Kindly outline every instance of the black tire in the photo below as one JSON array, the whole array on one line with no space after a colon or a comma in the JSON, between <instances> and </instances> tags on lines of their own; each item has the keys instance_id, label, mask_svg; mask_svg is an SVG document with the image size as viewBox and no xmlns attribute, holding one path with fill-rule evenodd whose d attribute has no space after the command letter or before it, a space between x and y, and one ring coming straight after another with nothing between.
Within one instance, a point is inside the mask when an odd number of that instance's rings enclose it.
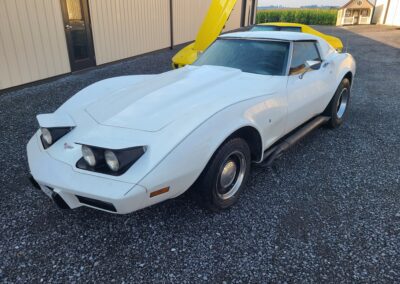
<instances>
[{"instance_id":1,"label":"black tire","mask_svg":"<svg viewBox=\"0 0 400 284\"><path fill-rule=\"evenodd\" d=\"M244 187L250 172L251 158L250 149L246 141L240 138L234 138L224 143L216 152L211 159L196 183L195 188L196 195L202 204L213 211L218 211L229 208L237 202L240 193ZM236 176L232 177L231 173L232 173ZM226 188L221 184L225 184ZM223 191L227 191L225 195ZM229 186L227 186L230 180Z\"/></svg>"},{"instance_id":2,"label":"black tire","mask_svg":"<svg viewBox=\"0 0 400 284\"><path fill-rule=\"evenodd\" d=\"M327 126L333 129L338 127L342 125L347 115L348 110L350 102L351 84L348 78L344 78L341 82L338 88L328 106L324 112L324 115L329 116L330 120L328 121Z\"/></svg>"}]
</instances>

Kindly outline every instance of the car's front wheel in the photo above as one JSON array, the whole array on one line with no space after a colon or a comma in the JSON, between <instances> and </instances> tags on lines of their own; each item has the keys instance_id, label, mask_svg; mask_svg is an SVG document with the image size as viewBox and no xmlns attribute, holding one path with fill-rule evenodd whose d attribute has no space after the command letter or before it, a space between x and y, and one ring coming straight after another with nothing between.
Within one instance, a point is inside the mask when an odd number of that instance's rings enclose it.
<instances>
[{"instance_id":1,"label":"car's front wheel","mask_svg":"<svg viewBox=\"0 0 400 284\"><path fill-rule=\"evenodd\" d=\"M347 113L350 101L350 96L351 84L348 78L344 78L338 88L335 94L324 113L326 115L330 117L330 121L328 122L328 126L332 128L336 128L343 124L345 118Z\"/></svg>"},{"instance_id":2,"label":"car's front wheel","mask_svg":"<svg viewBox=\"0 0 400 284\"><path fill-rule=\"evenodd\" d=\"M250 149L246 141L240 138L233 138L222 145L213 156L206 168L200 177L196 185L196 190L200 199L205 206L214 211L225 209L235 204L241 191L242 191L250 172L251 156Z\"/></svg>"}]
</instances>

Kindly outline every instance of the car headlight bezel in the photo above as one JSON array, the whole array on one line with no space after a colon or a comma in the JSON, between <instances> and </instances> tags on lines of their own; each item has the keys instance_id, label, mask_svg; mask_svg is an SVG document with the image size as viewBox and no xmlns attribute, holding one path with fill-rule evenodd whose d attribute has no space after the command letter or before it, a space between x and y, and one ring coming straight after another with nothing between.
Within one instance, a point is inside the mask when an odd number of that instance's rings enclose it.
<instances>
[{"instance_id":1,"label":"car headlight bezel","mask_svg":"<svg viewBox=\"0 0 400 284\"><path fill-rule=\"evenodd\" d=\"M41 127L40 130L41 132L40 139L42 143L43 148L46 149L50 147L56 143L57 141L70 132L73 128L74 127Z\"/></svg>"},{"instance_id":2,"label":"car headlight bezel","mask_svg":"<svg viewBox=\"0 0 400 284\"><path fill-rule=\"evenodd\" d=\"M87 147L91 149L94 155L96 160L96 165L92 166L85 160L83 156L77 161L76 166L79 169L110 175L119 176L123 174L135 163L141 158L146 151L146 146L138 146L129 148L121 149L109 149L86 145L82 145L82 147Z\"/></svg>"}]
</instances>

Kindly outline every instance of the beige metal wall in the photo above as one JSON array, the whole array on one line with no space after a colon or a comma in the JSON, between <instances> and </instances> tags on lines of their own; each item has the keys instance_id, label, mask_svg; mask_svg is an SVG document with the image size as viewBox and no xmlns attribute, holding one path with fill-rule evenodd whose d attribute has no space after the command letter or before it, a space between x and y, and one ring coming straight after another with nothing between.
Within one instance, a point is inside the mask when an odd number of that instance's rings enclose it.
<instances>
[{"instance_id":1,"label":"beige metal wall","mask_svg":"<svg viewBox=\"0 0 400 284\"><path fill-rule=\"evenodd\" d=\"M63 26L61 9L59 0L0 0L0 89L11 87L38 80L69 72L70 68Z\"/></svg>"},{"instance_id":2,"label":"beige metal wall","mask_svg":"<svg viewBox=\"0 0 400 284\"><path fill-rule=\"evenodd\" d=\"M130 57L170 46L170 35L169 0L90 0L89 5L91 17L93 38L97 64L102 64Z\"/></svg>"},{"instance_id":3,"label":"beige metal wall","mask_svg":"<svg viewBox=\"0 0 400 284\"><path fill-rule=\"evenodd\" d=\"M176 45L194 40L210 5L211 0L173 0L173 29L174 45Z\"/></svg>"},{"instance_id":4,"label":"beige metal wall","mask_svg":"<svg viewBox=\"0 0 400 284\"><path fill-rule=\"evenodd\" d=\"M233 30L240 28L241 20L242 2L244 0L237 0L237 1L233 10L225 26L225 28L223 32L225 32Z\"/></svg>"},{"instance_id":5,"label":"beige metal wall","mask_svg":"<svg viewBox=\"0 0 400 284\"><path fill-rule=\"evenodd\" d=\"M387 25L396 26L400 26L400 0L392 0L390 3L390 4L385 24Z\"/></svg>"},{"instance_id":6,"label":"beige metal wall","mask_svg":"<svg viewBox=\"0 0 400 284\"><path fill-rule=\"evenodd\" d=\"M211 0L173 0L173 11L174 45L185 43L194 40L207 12L211 2ZM233 11L225 27L224 31L227 31L240 28L241 14L242 0L237 0Z\"/></svg>"},{"instance_id":7,"label":"beige metal wall","mask_svg":"<svg viewBox=\"0 0 400 284\"><path fill-rule=\"evenodd\" d=\"M0 90L70 72L70 66L61 9L60 0L0 0ZM96 64L102 64L169 47L171 43L170 26L170 0L88 0L96 59ZM173 6L174 45L194 40L212 0L172 0ZM240 27L241 18L242 0L237 0L236 5L226 25L225 31L236 29Z\"/></svg>"}]
</instances>

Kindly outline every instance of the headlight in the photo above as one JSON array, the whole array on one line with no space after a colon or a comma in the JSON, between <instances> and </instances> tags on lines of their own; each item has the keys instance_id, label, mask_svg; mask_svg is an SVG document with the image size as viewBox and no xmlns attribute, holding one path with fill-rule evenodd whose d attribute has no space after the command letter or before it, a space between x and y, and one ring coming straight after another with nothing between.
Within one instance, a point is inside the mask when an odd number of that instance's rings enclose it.
<instances>
[{"instance_id":1,"label":"headlight","mask_svg":"<svg viewBox=\"0 0 400 284\"><path fill-rule=\"evenodd\" d=\"M41 139L43 147L46 149L52 145L58 140L72 130L72 127L56 127L54 128L41 128Z\"/></svg>"},{"instance_id":2,"label":"headlight","mask_svg":"<svg viewBox=\"0 0 400 284\"><path fill-rule=\"evenodd\" d=\"M76 167L85 170L97 172L107 174L119 176L126 172L145 152L146 148L142 146L124 149L113 150L90 146L84 145L82 147L82 158L77 162Z\"/></svg>"},{"instance_id":3,"label":"headlight","mask_svg":"<svg viewBox=\"0 0 400 284\"><path fill-rule=\"evenodd\" d=\"M51 133L49 130L50 129L45 128L41 128L42 136L44 141L49 145L51 145L53 140Z\"/></svg>"},{"instance_id":4,"label":"headlight","mask_svg":"<svg viewBox=\"0 0 400 284\"><path fill-rule=\"evenodd\" d=\"M92 167L96 166L96 158L94 153L91 148L85 145L83 145L82 148L82 154L84 159L87 163L88 165Z\"/></svg>"},{"instance_id":5,"label":"headlight","mask_svg":"<svg viewBox=\"0 0 400 284\"><path fill-rule=\"evenodd\" d=\"M112 171L117 172L120 168L120 164L118 159L114 152L110 150L106 150L105 153L105 160L107 164Z\"/></svg>"}]
</instances>

